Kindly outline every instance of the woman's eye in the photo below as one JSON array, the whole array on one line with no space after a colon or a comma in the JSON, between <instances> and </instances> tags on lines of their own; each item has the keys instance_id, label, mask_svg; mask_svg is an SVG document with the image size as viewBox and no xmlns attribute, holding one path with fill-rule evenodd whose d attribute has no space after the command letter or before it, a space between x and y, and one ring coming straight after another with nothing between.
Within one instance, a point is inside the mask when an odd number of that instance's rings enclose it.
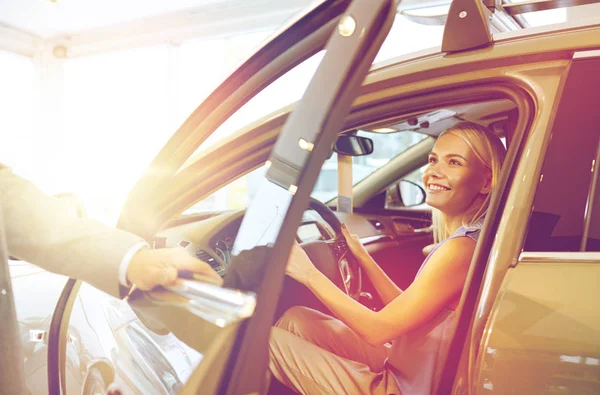
<instances>
[{"instance_id":1,"label":"woman's eye","mask_svg":"<svg viewBox=\"0 0 600 395\"><path fill-rule=\"evenodd\" d=\"M449 164L453 165L457 165L459 166L462 164L459 161L452 159L449 162Z\"/></svg>"},{"instance_id":2,"label":"woman's eye","mask_svg":"<svg viewBox=\"0 0 600 395\"><path fill-rule=\"evenodd\" d=\"M433 157L429 157L428 162L430 163L434 163L436 162L436 158Z\"/></svg>"}]
</instances>

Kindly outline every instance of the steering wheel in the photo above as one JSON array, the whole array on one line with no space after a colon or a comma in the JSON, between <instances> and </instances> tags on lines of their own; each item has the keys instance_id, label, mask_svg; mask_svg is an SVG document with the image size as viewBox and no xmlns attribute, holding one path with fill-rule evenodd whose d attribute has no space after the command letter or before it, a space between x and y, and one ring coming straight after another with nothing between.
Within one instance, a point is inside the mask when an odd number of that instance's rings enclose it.
<instances>
[{"instance_id":1,"label":"steering wheel","mask_svg":"<svg viewBox=\"0 0 600 395\"><path fill-rule=\"evenodd\" d=\"M331 209L323 203L313 198L310 198L309 209L316 211L333 230L335 234L334 239L325 241L321 240L310 241L301 245L317 269L323 273L343 291L356 300L359 298L362 286L362 273L358 260L350 250L342 233L342 224Z\"/></svg>"}]
</instances>

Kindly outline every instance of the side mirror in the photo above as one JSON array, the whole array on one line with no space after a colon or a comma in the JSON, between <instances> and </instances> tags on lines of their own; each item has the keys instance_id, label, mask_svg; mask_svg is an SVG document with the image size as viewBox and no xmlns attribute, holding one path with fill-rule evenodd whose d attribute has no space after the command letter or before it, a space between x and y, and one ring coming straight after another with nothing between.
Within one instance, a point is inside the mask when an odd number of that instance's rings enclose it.
<instances>
[{"instance_id":1,"label":"side mirror","mask_svg":"<svg viewBox=\"0 0 600 395\"><path fill-rule=\"evenodd\" d=\"M340 135L337 139L334 147L334 151L341 155L352 156L360 156L372 154L374 147L372 139L366 137L350 135Z\"/></svg>"},{"instance_id":2,"label":"side mirror","mask_svg":"<svg viewBox=\"0 0 600 395\"><path fill-rule=\"evenodd\" d=\"M413 182L406 180L400 180L399 182L394 184L387 189L386 193L385 208L388 209L394 209L419 205L425 202L425 197L426 197L424 189L419 185Z\"/></svg>"}]
</instances>

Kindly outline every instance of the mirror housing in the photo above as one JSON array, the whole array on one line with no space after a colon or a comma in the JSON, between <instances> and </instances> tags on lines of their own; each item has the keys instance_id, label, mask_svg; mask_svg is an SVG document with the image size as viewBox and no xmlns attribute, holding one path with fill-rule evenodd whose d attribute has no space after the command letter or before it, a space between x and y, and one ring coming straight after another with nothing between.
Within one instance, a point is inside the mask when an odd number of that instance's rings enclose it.
<instances>
[{"instance_id":1,"label":"mirror housing","mask_svg":"<svg viewBox=\"0 0 600 395\"><path fill-rule=\"evenodd\" d=\"M337 139L334 147L334 151L339 154L349 156L360 156L372 154L374 147L372 139L366 137L351 135L340 135Z\"/></svg>"},{"instance_id":2,"label":"mirror housing","mask_svg":"<svg viewBox=\"0 0 600 395\"><path fill-rule=\"evenodd\" d=\"M425 202L426 195L424 189L419 185L411 181L402 179L388 188L386 192L385 205L385 209L395 209L420 205Z\"/></svg>"}]
</instances>

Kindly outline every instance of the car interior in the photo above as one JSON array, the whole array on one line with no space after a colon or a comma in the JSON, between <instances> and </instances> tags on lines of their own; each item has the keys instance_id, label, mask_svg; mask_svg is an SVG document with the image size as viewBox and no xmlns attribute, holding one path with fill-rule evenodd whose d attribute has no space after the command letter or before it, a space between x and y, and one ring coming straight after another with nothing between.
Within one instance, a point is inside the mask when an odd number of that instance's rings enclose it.
<instances>
[{"instance_id":1,"label":"car interior","mask_svg":"<svg viewBox=\"0 0 600 395\"><path fill-rule=\"evenodd\" d=\"M374 136L375 151L377 147L377 135L388 134L400 135L409 132L422 134L422 139L404 151L398 152L386 163L353 186L353 212L336 212L337 198L332 198L324 202L314 199L305 213L295 239L301 244L318 268L343 290L374 311L383 307L367 277L362 275L356 262L345 260L345 245L340 230L340 223L345 223L361 240L375 260L403 290L410 285L425 257L432 248L433 238L431 228L430 208L421 201L414 205L404 205L398 181L412 174L421 177L419 171L427 162L427 156L436 138L447 128L461 121L470 121L487 126L509 145L518 113L516 104L507 99L495 99L454 105L397 115L364 124L346 131L341 134L355 133L358 128L362 136ZM245 212L245 209L177 215L166 223L154 238L155 247L180 246L207 262L225 278L233 258L233 246ZM326 308L302 285L286 277L275 321L288 308L294 305L305 305L327 313ZM239 134L213 148L213 152L221 152L239 143ZM264 125L257 121L253 129L242 130L240 134L252 135L258 130L264 132ZM237 178L255 169L247 168L238 170ZM207 196L197 196L189 201L188 207Z\"/></svg>"}]
</instances>

